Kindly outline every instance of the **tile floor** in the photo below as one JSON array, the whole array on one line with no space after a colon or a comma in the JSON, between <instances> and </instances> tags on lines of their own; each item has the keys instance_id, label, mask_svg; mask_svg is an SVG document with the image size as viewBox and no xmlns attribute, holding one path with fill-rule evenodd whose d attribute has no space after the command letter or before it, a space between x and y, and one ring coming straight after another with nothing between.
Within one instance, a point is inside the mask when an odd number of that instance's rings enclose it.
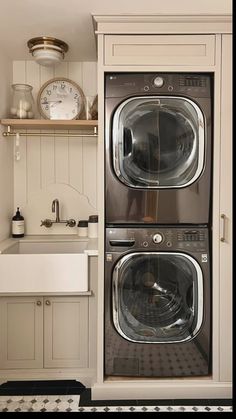
<instances>
[{"instance_id":1,"label":"tile floor","mask_svg":"<svg viewBox=\"0 0 236 419\"><path fill-rule=\"evenodd\" d=\"M27 381L9 382L5 383L0 386L0 412L98 412L194 412L232 412L232 401L227 399L195 400L111 400L103 400L95 401L91 400L91 390L79 382L72 380L68 380L56 381L52 380L50 381Z\"/></svg>"}]
</instances>

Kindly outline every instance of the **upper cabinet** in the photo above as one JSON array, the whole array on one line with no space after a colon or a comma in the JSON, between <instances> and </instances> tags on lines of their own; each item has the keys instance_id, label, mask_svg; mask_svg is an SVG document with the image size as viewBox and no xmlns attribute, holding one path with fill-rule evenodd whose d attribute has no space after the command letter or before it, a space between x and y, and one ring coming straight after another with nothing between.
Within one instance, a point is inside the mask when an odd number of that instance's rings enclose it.
<instances>
[{"instance_id":1,"label":"upper cabinet","mask_svg":"<svg viewBox=\"0 0 236 419\"><path fill-rule=\"evenodd\" d=\"M186 35L105 35L105 47L104 64L109 65L194 65L198 66L203 65L214 65L215 61L215 35Z\"/></svg>"}]
</instances>

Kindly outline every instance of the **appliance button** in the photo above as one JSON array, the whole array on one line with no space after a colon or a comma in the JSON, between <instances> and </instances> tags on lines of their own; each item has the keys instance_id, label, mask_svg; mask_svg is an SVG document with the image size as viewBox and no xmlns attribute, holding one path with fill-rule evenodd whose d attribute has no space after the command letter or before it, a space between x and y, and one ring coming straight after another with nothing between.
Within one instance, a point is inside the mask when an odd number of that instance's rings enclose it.
<instances>
[{"instance_id":1,"label":"appliance button","mask_svg":"<svg viewBox=\"0 0 236 419\"><path fill-rule=\"evenodd\" d=\"M148 243L149 242L145 241L142 243L144 247L148 247Z\"/></svg>"},{"instance_id":2,"label":"appliance button","mask_svg":"<svg viewBox=\"0 0 236 419\"><path fill-rule=\"evenodd\" d=\"M149 91L149 86L145 85L147 86L144 86L144 91Z\"/></svg>"},{"instance_id":3,"label":"appliance button","mask_svg":"<svg viewBox=\"0 0 236 419\"><path fill-rule=\"evenodd\" d=\"M155 244L158 244L162 242L163 241L163 237L162 234L158 233L154 234L152 239Z\"/></svg>"},{"instance_id":4,"label":"appliance button","mask_svg":"<svg viewBox=\"0 0 236 419\"><path fill-rule=\"evenodd\" d=\"M173 86L169 85L168 87L168 91L173 91Z\"/></svg>"},{"instance_id":5,"label":"appliance button","mask_svg":"<svg viewBox=\"0 0 236 419\"><path fill-rule=\"evenodd\" d=\"M162 87L164 85L164 81L162 77L157 76L153 81L154 85L157 87Z\"/></svg>"},{"instance_id":6,"label":"appliance button","mask_svg":"<svg viewBox=\"0 0 236 419\"><path fill-rule=\"evenodd\" d=\"M172 242L171 241L167 241L166 244L169 248L170 247L172 246Z\"/></svg>"}]
</instances>

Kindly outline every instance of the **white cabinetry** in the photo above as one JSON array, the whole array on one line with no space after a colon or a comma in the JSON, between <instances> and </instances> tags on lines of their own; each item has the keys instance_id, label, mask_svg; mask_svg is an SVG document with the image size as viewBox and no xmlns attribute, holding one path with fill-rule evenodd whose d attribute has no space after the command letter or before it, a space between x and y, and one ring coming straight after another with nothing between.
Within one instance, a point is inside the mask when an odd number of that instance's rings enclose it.
<instances>
[{"instance_id":1,"label":"white cabinetry","mask_svg":"<svg viewBox=\"0 0 236 419\"><path fill-rule=\"evenodd\" d=\"M85 385L90 387L95 378L97 357L96 350L97 332L96 328L97 310L97 256L89 256L89 287L91 291L83 295L16 295L0 295L0 382L11 380L54 379L78 379Z\"/></svg>"},{"instance_id":2,"label":"white cabinetry","mask_svg":"<svg viewBox=\"0 0 236 419\"><path fill-rule=\"evenodd\" d=\"M231 381L232 373L232 35L222 35L222 79L221 90L222 94L221 99L221 122L220 173L220 217L221 229L220 233L221 237L220 246L220 322L219 326L220 334L220 381Z\"/></svg>"},{"instance_id":3,"label":"white cabinetry","mask_svg":"<svg viewBox=\"0 0 236 419\"><path fill-rule=\"evenodd\" d=\"M26 368L81 367L86 368L88 365L88 297L69 297L2 297L0 301L1 312L0 327L0 339L1 355L0 368Z\"/></svg>"},{"instance_id":4,"label":"white cabinetry","mask_svg":"<svg viewBox=\"0 0 236 419\"><path fill-rule=\"evenodd\" d=\"M74 367L82 367L84 368L88 366L88 297L52 297L44 299L44 367L48 368L59 367L57 368Z\"/></svg>"},{"instance_id":5,"label":"white cabinetry","mask_svg":"<svg viewBox=\"0 0 236 419\"><path fill-rule=\"evenodd\" d=\"M105 38L105 65L169 65L214 65L215 57L215 35L188 35L190 36L180 35L176 36L172 35L107 35Z\"/></svg>"},{"instance_id":6,"label":"white cabinetry","mask_svg":"<svg viewBox=\"0 0 236 419\"><path fill-rule=\"evenodd\" d=\"M43 364L43 309L42 307L43 303L41 298L29 297L2 297L0 300L0 368L40 368Z\"/></svg>"}]
</instances>

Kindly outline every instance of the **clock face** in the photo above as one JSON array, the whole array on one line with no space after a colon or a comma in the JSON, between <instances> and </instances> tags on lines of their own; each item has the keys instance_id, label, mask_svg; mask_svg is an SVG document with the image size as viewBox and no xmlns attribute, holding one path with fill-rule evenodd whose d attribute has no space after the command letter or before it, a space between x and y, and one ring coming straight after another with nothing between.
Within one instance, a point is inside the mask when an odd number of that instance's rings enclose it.
<instances>
[{"instance_id":1,"label":"clock face","mask_svg":"<svg viewBox=\"0 0 236 419\"><path fill-rule=\"evenodd\" d=\"M41 88L38 97L38 104L39 110L41 114L44 118L54 120L60 119L70 120L78 118L84 109L84 95L81 89L77 84L70 80L63 78L54 78L45 83Z\"/></svg>"}]
</instances>

